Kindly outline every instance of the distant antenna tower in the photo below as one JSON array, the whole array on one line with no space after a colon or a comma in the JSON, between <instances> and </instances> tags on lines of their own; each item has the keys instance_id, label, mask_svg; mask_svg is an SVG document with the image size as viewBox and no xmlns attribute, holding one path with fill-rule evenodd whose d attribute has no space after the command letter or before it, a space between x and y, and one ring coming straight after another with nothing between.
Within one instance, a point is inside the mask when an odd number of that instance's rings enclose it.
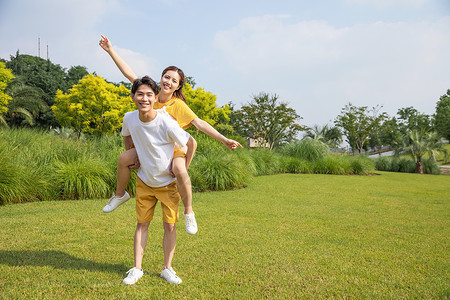
<instances>
[{"instance_id":1,"label":"distant antenna tower","mask_svg":"<svg viewBox=\"0 0 450 300\"><path fill-rule=\"evenodd\" d=\"M49 60L49 56L48 47L48 40L47 42L47 60Z\"/></svg>"},{"instance_id":2,"label":"distant antenna tower","mask_svg":"<svg viewBox=\"0 0 450 300\"><path fill-rule=\"evenodd\" d=\"M38 37L38 57L40 57L40 37Z\"/></svg>"}]
</instances>

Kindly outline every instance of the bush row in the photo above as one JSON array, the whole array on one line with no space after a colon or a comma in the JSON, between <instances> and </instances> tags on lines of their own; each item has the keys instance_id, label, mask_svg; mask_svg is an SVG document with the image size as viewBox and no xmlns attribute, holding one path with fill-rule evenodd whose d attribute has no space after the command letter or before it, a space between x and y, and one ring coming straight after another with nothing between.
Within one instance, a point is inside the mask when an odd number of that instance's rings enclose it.
<instances>
[{"instance_id":1,"label":"bush row","mask_svg":"<svg viewBox=\"0 0 450 300\"><path fill-rule=\"evenodd\" d=\"M392 156L394 157L380 157L375 159L375 165L377 170L384 171L395 172L412 173L416 173L416 163L413 159L406 157L398 157ZM423 169L425 174L432 174L436 175L440 174L440 169L438 164L436 161L429 159L423 159Z\"/></svg>"},{"instance_id":2,"label":"bush row","mask_svg":"<svg viewBox=\"0 0 450 300\"><path fill-rule=\"evenodd\" d=\"M29 201L67 199L109 198L115 189L116 181L116 167L118 156L123 150L123 139L119 136L107 136L82 140L59 134L25 129L1 129L0 134L0 204ZM253 177L281 173L352 174L364 175L374 172L375 166L373 160L363 156L332 155L328 148L318 141L308 140L292 143L276 151L271 151L266 149L250 150L243 148L231 151L217 141L200 133L196 138L199 146L189 171L194 191L225 190L245 187ZM134 173L127 189L132 195L135 189L136 177Z\"/></svg>"}]
</instances>

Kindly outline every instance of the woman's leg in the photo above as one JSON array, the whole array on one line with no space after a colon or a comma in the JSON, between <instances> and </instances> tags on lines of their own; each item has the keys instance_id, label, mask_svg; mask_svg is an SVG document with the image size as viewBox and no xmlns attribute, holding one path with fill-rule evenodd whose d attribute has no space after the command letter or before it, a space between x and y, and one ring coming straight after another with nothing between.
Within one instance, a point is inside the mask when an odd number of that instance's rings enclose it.
<instances>
[{"instance_id":1,"label":"woman's leg","mask_svg":"<svg viewBox=\"0 0 450 300\"><path fill-rule=\"evenodd\" d=\"M177 185L179 194L184 205L184 214L189 214L193 212L192 205L192 188L190 178L187 172L186 167L186 161L185 157L174 157L172 164L172 171L175 175L177 180Z\"/></svg>"},{"instance_id":2,"label":"woman's leg","mask_svg":"<svg viewBox=\"0 0 450 300\"><path fill-rule=\"evenodd\" d=\"M185 157L175 157L173 160L172 171L175 175L177 179L177 188L185 208L184 213L187 234L196 234L198 229L194 213L192 207L192 190L190 178L187 172L186 167L186 161Z\"/></svg>"},{"instance_id":3,"label":"woman's leg","mask_svg":"<svg viewBox=\"0 0 450 300\"><path fill-rule=\"evenodd\" d=\"M125 193L125 189L127 185L131 175L131 171L129 167L135 163L137 156L136 148L132 148L120 154L118 161L117 168L117 179L116 190L115 195L118 197L122 197Z\"/></svg>"}]
</instances>

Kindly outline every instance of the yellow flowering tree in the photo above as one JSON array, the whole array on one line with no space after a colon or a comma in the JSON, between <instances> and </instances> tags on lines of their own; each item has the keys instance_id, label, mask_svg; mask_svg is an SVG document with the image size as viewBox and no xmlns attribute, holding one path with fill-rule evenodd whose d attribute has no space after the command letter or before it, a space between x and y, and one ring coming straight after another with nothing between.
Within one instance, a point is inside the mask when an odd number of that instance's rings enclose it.
<instances>
[{"instance_id":1,"label":"yellow flowering tree","mask_svg":"<svg viewBox=\"0 0 450 300\"><path fill-rule=\"evenodd\" d=\"M206 91L202 88L197 88L194 90L190 84L186 83L183 88L184 93L186 98L186 103L199 118L207 122L213 126L219 123L226 123L230 120L229 116L231 112L231 110L228 104L222 107L216 107L216 95Z\"/></svg>"},{"instance_id":2,"label":"yellow flowering tree","mask_svg":"<svg viewBox=\"0 0 450 300\"><path fill-rule=\"evenodd\" d=\"M14 77L11 70L6 68L4 63L0 61L0 114L7 112L7 108L6 106L11 98L8 94L5 93L5 90L9 82L11 82Z\"/></svg>"},{"instance_id":3,"label":"yellow flowering tree","mask_svg":"<svg viewBox=\"0 0 450 300\"><path fill-rule=\"evenodd\" d=\"M57 119L62 126L70 127L80 133L81 132L100 135L114 132L122 127L123 116L126 112L134 109L134 104L130 96L130 92L126 87L122 85L118 87L113 84L107 82L102 77L88 74L70 89L68 94L64 94L62 91L58 90L55 97L55 104L51 107Z\"/></svg>"}]
</instances>

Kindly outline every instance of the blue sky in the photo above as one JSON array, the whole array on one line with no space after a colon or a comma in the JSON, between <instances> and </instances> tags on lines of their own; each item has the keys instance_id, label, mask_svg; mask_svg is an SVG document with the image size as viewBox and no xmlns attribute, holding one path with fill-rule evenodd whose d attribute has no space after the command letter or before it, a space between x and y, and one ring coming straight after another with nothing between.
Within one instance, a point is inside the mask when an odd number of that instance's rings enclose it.
<instances>
[{"instance_id":1,"label":"blue sky","mask_svg":"<svg viewBox=\"0 0 450 300\"><path fill-rule=\"evenodd\" d=\"M399 108L411 106L426 114L434 114L437 100L450 88L450 0L403 0L265 1L125 0L84 0L72 1L50 0L0 0L0 57L7 59L19 49L22 54L38 55L38 37L41 42L41 57L46 58L47 44L51 61L67 68L73 65L81 65L112 82L124 80L110 58L98 45L100 34L107 35L118 52L140 76L147 74L159 81L161 71L168 65L177 65L196 80L197 85L217 95L217 104L222 105L231 101L238 107L251 101L251 97L261 92L276 93L281 101L288 102L303 118L300 123L308 126L330 124L348 102L361 106L382 105L384 110L393 117Z\"/></svg>"}]
</instances>

